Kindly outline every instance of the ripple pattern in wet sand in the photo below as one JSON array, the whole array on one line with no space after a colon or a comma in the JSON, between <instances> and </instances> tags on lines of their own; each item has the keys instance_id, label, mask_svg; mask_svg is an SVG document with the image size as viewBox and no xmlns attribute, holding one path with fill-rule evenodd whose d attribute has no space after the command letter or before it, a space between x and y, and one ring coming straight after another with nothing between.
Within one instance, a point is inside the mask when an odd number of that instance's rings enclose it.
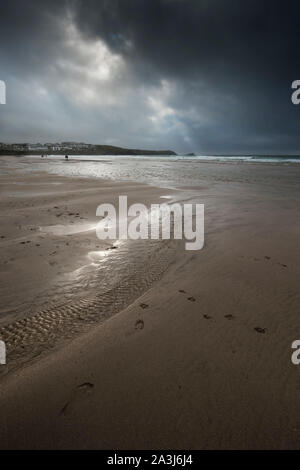
<instances>
[{"instance_id":1,"label":"ripple pattern in wet sand","mask_svg":"<svg viewBox=\"0 0 300 470\"><path fill-rule=\"evenodd\" d=\"M0 338L6 343L7 351L7 364L0 372L4 374L39 356L65 340L70 339L86 330L89 325L102 322L113 315L121 311L136 299L161 277L172 261L178 248L178 242L172 241L157 241L145 258L141 256L139 262L132 266L131 273L128 273L109 290L72 302L42 310L25 318L0 327Z\"/></svg>"}]
</instances>

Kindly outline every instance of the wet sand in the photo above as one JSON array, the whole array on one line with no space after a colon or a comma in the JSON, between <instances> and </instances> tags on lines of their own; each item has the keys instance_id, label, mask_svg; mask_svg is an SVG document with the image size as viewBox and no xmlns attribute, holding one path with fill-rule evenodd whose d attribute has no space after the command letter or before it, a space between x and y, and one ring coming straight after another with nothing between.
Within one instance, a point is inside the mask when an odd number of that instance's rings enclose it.
<instances>
[{"instance_id":1,"label":"wet sand","mask_svg":"<svg viewBox=\"0 0 300 470\"><path fill-rule=\"evenodd\" d=\"M172 243L166 242L137 241L133 243L117 240L101 240L97 238L95 228L100 219L96 215L97 206L102 203L110 203L118 207L118 197L122 194L128 195L128 203L141 202L148 206L153 202L161 203L164 190L136 183L119 183L95 179L69 178L37 172L19 175L11 168L8 174L1 176L2 196L0 204L1 215L0 264L1 305L0 310L0 338L5 341L8 352L7 366L0 368L0 376L13 370L70 339L83 332L92 324L101 322L125 307L162 275L171 261Z\"/></svg>"},{"instance_id":2,"label":"wet sand","mask_svg":"<svg viewBox=\"0 0 300 470\"><path fill-rule=\"evenodd\" d=\"M296 184L289 186L290 168L287 177L281 165L272 168L273 180L270 184L268 165L261 165L259 184L253 180L251 165L244 165L240 172L248 182L234 181L230 167L224 170L224 181L193 189L206 204L206 241L204 249L198 252L187 252L178 248L175 255L162 264L159 250L154 276L140 289L132 289L126 306L119 305L105 321L95 322L77 333L50 350L1 378L0 399L0 448L199 449L223 449L298 448L300 440L300 407L298 397L300 381L300 369L291 363L291 343L300 337L299 318L299 198ZM0 208L7 220L2 226L3 235L11 240L16 232L9 232L9 225L32 211L27 224L21 223L20 236L1 250L2 256L15 257L27 270L39 232L32 231L27 227L56 224L57 214L54 205L66 207L64 215L65 224L73 220L69 212L76 212L91 219L94 213L93 200L99 204L99 191L113 202L120 192L130 194L131 183L114 183L93 181L53 177L56 182L63 181L65 191L68 187L71 194L57 195L57 203L53 203L53 196L39 196L40 209L36 212L37 199L28 199L28 207L13 207L13 201L9 200ZM85 232L85 244L81 243L81 235L72 236L70 265L57 254L57 276L63 263L68 270L78 269L87 251L94 251L93 242ZM75 302L84 317L91 307L94 312L100 310L103 301L94 298L93 281L86 291L67 298L68 302ZM150 186L132 184L132 199L136 202L154 202L167 192ZM59 242L52 234L47 234L43 262L50 260L52 244ZM22 321L24 314L21 309L8 312L10 320ZM148 279L144 272L138 271L130 286L138 286L140 279ZM17 242L29 240L34 233L31 243L19 245L25 251L16 251ZM51 222L42 218L43 210L51 209ZM46 319L51 326L53 310L51 306ZM129 284L120 286L120 292L129 292ZM37 319L33 331L45 326ZM293 184L299 176L299 170L295 168ZM11 272L10 283L14 280L17 269ZM30 323L26 342L33 333ZM45 271L48 283L54 278ZM20 273L19 286L25 276ZM18 303L11 300L10 309ZM52 177L43 175L48 183ZM25 324L19 324L21 332Z\"/></svg>"}]
</instances>

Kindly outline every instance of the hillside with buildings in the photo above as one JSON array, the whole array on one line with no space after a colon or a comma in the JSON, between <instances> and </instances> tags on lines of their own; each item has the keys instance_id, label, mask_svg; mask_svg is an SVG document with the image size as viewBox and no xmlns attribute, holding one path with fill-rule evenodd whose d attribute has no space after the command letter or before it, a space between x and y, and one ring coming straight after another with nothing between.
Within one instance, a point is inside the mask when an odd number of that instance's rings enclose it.
<instances>
[{"instance_id":1,"label":"hillside with buildings","mask_svg":"<svg viewBox=\"0 0 300 470\"><path fill-rule=\"evenodd\" d=\"M175 151L167 150L152 150L130 149L115 146L87 144L82 142L62 142L60 143L47 143L43 144L39 143L34 144L28 143L14 143L10 144L0 143L0 155L63 155L67 154L72 155L176 155Z\"/></svg>"}]
</instances>

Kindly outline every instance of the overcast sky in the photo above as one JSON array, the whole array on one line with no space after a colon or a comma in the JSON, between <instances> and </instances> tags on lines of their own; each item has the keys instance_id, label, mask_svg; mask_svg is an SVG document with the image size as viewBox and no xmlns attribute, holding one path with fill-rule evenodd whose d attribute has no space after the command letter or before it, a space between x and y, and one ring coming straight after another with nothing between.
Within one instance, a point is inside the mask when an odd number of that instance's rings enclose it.
<instances>
[{"instance_id":1,"label":"overcast sky","mask_svg":"<svg viewBox=\"0 0 300 470\"><path fill-rule=\"evenodd\" d=\"M46 142L71 140L152 149L171 149L178 152L217 153L294 153L300 151L300 107L291 103L291 82L300 78L300 10L295 1L241 0L40 0L0 0L0 79L5 80L7 89L7 105L0 105L0 142Z\"/></svg>"}]
</instances>

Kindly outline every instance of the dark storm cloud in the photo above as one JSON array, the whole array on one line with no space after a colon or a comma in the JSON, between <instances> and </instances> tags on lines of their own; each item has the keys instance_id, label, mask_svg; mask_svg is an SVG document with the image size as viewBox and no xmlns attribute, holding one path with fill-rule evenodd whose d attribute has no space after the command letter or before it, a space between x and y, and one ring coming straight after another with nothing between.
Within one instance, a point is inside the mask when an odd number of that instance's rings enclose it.
<instances>
[{"instance_id":1,"label":"dark storm cloud","mask_svg":"<svg viewBox=\"0 0 300 470\"><path fill-rule=\"evenodd\" d=\"M296 2L282 2L249 0L112 0L36 1L0 3L0 42L1 78L8 81L8 89L12 90L11 106L7 105L5 117L1 107L1 140L15 140L12 136L44 140L57 138L108 142L133 146L168 147L178 150L225 153L236 152L297 152L299 148L298 128L300 121L300 108L291 104L291 81L300 78L300 60L298 52L299 24L299 8ZM25 86L33 88L32 105Z\"/></svg>"}]
</instances>

